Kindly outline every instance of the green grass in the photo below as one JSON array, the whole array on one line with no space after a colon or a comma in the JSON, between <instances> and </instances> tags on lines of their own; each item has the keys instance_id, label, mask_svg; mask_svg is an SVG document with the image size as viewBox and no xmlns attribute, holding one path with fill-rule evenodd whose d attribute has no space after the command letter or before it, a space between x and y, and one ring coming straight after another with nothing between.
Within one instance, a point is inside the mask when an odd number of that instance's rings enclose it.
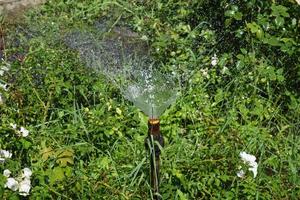
<instances>
[{"instance_id":1,"label":"green grass","mask_svg":"<svg viewBox=\"0 0 300 200\"><path fill-rule=\"evenodd\" d=\"M142 4L137 1L69 1L53 0L37 9L27 12L25 19L15 24L0 23L5 35L5 58L0 64L10 66L10 70L0 77L0 82L8 84L8 91L0 89L4 101L0 106L0 149L9 150L13 154L11 158L0 164L0 196L4 199L22 199L19 193L3 187L7 179L2 174L4 169L12 170L12 177L17 177L23 167L29 167L33 172L29 199L151 199L151 189L149 181L149 159L144 147L144 140L147 134L147 117L120 95L120 91L102 75L88 69L81 61L77 53L67 48L62 42L62 35L73 29L92 26L95 21L103 18L126 25L148 38L153 57L162 63L166 70L189 74L182 77L181 94L176 101L161 117L161 130L166 142L162 152L161 179L160 189L163 199L298 199L300 195L300 137L299 133L300 127L299 67L299 24L292 25L299 16L296 3L276 2L284 7L271 7L272 2L264 2L260 9L254 4L237 4L238 8L224 6L229 2L191 1L190 6L183 1L146 1ZM258 165L258 174L255 179L239 156L241 150L256 156ZM28 137L22 138L11 128L10 123L27 128L30 132ZM211 66L211 58L216 52L219 65ZM247 172L244 178L237 177L240 166ZM277 17L283 17L285 21L283 25L273 20ZM263 27L266 22L270 23L270 30ZM264 32L263 38L257 36L259 30ZM223 11L234 10L233 16ZM260 27L253 28L249 23L255 23ZM200 69L207 69L209 78ZM243 31L243 38L238 35L238 31ZM273 39L278 40L280 44L274 44ZM222 71L225 67L229 68L227 72Z\"/></svg>"}]
</instances>

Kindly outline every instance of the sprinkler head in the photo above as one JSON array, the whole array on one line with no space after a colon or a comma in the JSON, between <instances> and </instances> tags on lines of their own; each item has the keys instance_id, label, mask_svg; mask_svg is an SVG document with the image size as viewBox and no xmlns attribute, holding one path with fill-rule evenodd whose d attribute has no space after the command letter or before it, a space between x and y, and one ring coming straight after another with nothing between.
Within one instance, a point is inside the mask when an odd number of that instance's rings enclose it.
<instances>
[{"instance_id":1,"label":"sprinkler head","mask_svg":"<svg viewBox=\"0 0 300 200\"><path fill-rule=\"evenodd\" d=\"M164 145L164 141L163 137L160 132L160 120L155 118L152 118L148 120L148 140L149 138L151 142L150 144L154 146L155 156L158 160L160 153L160 149L158 145L152 143L152 138L153 140L153 142L158 142L162 148Z\"/></svg>"},{"instance_id":2,"label":"sprinkler head","mask_svg":"<svg viewBox=\"0 0 300 200\"><path fill-rule=\"evenodd\" d=\"M160 156L161 150L159 146L163 147L164 145L164 141L163 137L160 132L160 123L159 119L154 118L150 118L148 121L148 136L145 140L145 145L147 150L150 150L150 155L151 175L150 181L151 185L154 199L156 200L160 200L161 198L159 193L159 189L160 169Z\"/></svg>"},{"instance_id":3,"label":"sprinkler head","mask_svg":"<svg viewBox=\"0 0 300 200\"><path fill-rule=\"evenodd\" d=\"M152 118L148 120L148 133L153 134L151 135L156 135L160 133L160 123L159 119L153 118Z\"/></svg>"}]
</instances>

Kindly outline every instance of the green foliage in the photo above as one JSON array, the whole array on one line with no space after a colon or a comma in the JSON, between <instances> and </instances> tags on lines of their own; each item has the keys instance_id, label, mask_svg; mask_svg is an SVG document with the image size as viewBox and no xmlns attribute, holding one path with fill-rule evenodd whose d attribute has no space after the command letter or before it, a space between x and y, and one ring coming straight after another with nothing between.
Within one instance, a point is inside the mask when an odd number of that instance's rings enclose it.
<instances>
[{"instance_id":1,"label":"green foliage","mask_svg":"<svg viewBox=\"0 0 300 200\"><path fill-rule=\"evenodd\" d=\"M149 165L144 148L144 139L147 132L147 117L122 97L117 89L102 76L89 69L81 63L77 53L66 48L61 42L61 36L74 27L87 27L99 20L109 20L109 24L125 24L140 34L150 45L152 55L164 70L179 74L181 94L176 103L161 116L161 130L167 142L162 154L160 191L164 199L297 199L300 194L299 170L300 140L299 135L300 103L299 8L295 1L198 0L184 1L165 0L123 1L102 0L74 1L51 0L36 10L27 13L23 24L9 25L1 21L1 26L6 31L4 60L0 62L0 67L9 66L9 71L0 76L0 84L8 84L8 89L0 88L3 101L0 105L0 149L10 150L13 157L0 164L0 196L6 199L21 199L18 193L3 187L7 179L2 173L4 169L9 169L16 176L23 167L30 167L33 172L29 199L151 199L149 180ZM248 171L243 179L235 175L241 167L248 169L238 156L242 150L257 156L258 174L256 178ZM11 123L23 126L29 130L29 136L21 137L16 129L12 128Z\"/></svg>"}]
</instances>

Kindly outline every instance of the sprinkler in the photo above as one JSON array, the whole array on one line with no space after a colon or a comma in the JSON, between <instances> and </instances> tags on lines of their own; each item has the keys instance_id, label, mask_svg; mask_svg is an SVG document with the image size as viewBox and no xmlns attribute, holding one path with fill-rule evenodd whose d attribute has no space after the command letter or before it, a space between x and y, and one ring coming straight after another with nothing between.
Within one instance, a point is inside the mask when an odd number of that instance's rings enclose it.
<instances>
[{"instance_id":1,"label":"sprinkler","mask_svg":"<svg viewBox=\"0 0 300 200\"><path fill-rule=\"evenodd\" d=\"M100 41L92 32L86 31L76 31L68 34L65 38L65 42L69 47L78 51L82 60L85 62L89 69L93 69L106 76L106 78L118 87L121 93L126 99L130 101L146 115L149 117L148 124L148 135L145 140L145 145L146 149L149 153L150 161L150 181L153 197L156 200L161 199L159 188L160 157L161 149L164 145L163 137L160 132L160 123L159 118L170 105L175 102L178 95L179 88L177 82L178 79L176 75L162 72L159 67L155 67L157 63L151 57L147 48L140 48L146 46L140 40L133 37L129 40L127 35L122 36L122 32L118 31L118 38L103 37ZM136 35L132 33L128 35Z\"/></svg>"},{"instance_id":2,"label":"sprinkler","mask_svg":"<svg viewBox=\"0 0 300 200\"><path fill-rule=\"evenodd\" d=\"M146 139L145 138L145 143L146 151L147 149L150 153L150 182L154 199L156 200L160 200L161 198L159 193L160 193L159 189L160 177L159 175L160 171L160 155L161 151L160 148L164 146L164 141L163 137L160 132L160 123L159 119L151 118L148 121L148 135Z\"/></svg>"}]
</instances>

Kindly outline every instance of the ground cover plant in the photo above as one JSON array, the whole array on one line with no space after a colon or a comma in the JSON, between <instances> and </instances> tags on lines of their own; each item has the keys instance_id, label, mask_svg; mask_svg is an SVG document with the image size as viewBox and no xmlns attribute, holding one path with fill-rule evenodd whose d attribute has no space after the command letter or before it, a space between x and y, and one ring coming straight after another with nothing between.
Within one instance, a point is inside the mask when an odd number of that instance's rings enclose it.
<instances>
[{"instance_id":1,"label":"ground cover plant","mask_svg":"<svg viewBox=\"0 0 300 200\"><path fill-rule=\"evenodd\" d=\"M17 23L9 24L2 19L0 30L0 170L0 196L4 199L152 199L149 181L149 165L144 146L144 139L147 133L147 117L123 97L117 87L104 76L86 67L76 51L69 49L62 41L63 36L75 28L86 29L100 20L108 20L112 27L119 23L131 28L149 44L152 56L157 60L163 70L180 75L180 95L177 100L161 117L161 129L167 143L162 152L161 181L160 187L162 199L298 199L300 195L300 123L300 50L299 46L300 6L294 1L223 0L219 1L197 0L184 1L162 0L134 0L128 1L106 0L71 1L51 0L39 8L28 11Z\"/></svg>"}]
</instances>

